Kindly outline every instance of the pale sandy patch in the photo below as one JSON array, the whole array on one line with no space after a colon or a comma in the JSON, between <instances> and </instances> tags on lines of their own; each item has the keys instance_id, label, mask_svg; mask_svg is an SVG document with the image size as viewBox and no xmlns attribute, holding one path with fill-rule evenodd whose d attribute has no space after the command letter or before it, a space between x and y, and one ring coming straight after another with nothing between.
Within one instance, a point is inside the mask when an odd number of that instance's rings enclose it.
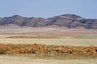
<instances>
[{"instance_id":1,"label":"pale sandy patch","mask_svg":"<svg viewBox=\"0 0 97 64\"><path fill-rule=\"evenodd\" d=\"M45 59L32 59L27 57L23 57L9 56L0 56L0 64L97 64L97 59L82 59L68 60L59 60Z\"/></svg>"}]
</instances>

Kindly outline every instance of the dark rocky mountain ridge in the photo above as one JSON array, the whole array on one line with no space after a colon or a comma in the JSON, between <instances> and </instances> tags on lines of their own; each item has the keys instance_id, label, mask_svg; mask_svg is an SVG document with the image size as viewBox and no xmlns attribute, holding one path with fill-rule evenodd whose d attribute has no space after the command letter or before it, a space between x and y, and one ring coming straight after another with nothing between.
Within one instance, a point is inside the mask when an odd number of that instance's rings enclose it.
<instances>
[{"instance_id":1,"label":"dark rocky mountain ridge","mask_svg":"<svg viewBox=\"0 0 97 64\"><path fill-rule=\"evenodd\" d=\"M97 29L97 19L86 19L76 15L72 14L66 14L62 15L56 16L49 18L43 18L39 17L41 18L29 17L24 17L17 15L11 16L13 17L8 17L0 18L0 26L6 26L10 24L16 25L19 26L23 26L38 27L43 27L55 25L56 26L62 27L73 28L82 27L88 29Z\"/></svg>"}]
</instances>

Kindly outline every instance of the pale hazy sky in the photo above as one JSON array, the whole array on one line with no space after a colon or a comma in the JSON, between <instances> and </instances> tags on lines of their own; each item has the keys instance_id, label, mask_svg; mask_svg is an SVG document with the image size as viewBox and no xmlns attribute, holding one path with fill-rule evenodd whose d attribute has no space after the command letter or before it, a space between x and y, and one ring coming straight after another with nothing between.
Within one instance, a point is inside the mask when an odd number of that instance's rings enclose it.
<instances>
[{"instance_id":1,"label":"pale hazy sky","mask_svg":"<svg viewBox=\"0 0 97 64\"><path fill-rule=\"evenodd\" d=\"M19 15L27 17L33 17L31 16L38 17L42 17L46 18L58 15L65 14L75 14L85 18L93 18L97 19L97 0L0 0L0 17L6 17L15 15Z\"/></svg>"}]
</instances>

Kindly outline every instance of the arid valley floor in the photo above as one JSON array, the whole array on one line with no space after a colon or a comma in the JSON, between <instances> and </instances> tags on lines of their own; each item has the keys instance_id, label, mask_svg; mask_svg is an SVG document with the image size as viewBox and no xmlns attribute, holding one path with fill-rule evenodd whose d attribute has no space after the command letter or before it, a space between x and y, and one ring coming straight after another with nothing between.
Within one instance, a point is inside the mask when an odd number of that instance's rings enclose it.
<instances>
[{"instance_id":1,"label":"arid valley floor","mask_svg":"<svg viewBox=\"0 0 97 64\"><path fill-rule=\"evenodd\" d=\"M93 46L97 47L97 30L89 30L81 28L82 29L68 29L63 27L59 28L53 28L49 27L45 28L41 27L43 28L33 28L27 27L15 28L17 27L10 28L4 27L6 28L1 27L0 30L0 44L38 44L53 45L57 45L72 46ZM97 64L97 57L84 57L66 56L67 57L63 56L66 58L60 59L62 57L47 57L37 56L39 57L30 54L24 55L26 54L20 55L22 54L6 54L2 55L1 53L0 58L0 64Z\"/></svg>"}]
</instances>

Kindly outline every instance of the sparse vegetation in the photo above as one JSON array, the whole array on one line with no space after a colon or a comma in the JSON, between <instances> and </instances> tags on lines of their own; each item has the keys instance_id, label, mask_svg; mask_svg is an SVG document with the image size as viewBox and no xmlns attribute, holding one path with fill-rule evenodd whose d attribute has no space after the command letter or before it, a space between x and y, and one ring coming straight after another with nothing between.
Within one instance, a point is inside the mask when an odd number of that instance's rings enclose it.
<instances>
[{"instance_id":1,"label":"sparse vegetation","mask_svg":"<svg viewBox=\"0 0 97 64\"><path fill-rule=\"evenodd\" d=\"M93 56L91 55L97 56L97 47L89 46L90 47L80 46L63 46L53 45L49 45L35 44L0 44L0 54L41 54L50 55L54 54L63 55L71 55L71 54L79 56Z\"/></svg>"}]
</instances>

